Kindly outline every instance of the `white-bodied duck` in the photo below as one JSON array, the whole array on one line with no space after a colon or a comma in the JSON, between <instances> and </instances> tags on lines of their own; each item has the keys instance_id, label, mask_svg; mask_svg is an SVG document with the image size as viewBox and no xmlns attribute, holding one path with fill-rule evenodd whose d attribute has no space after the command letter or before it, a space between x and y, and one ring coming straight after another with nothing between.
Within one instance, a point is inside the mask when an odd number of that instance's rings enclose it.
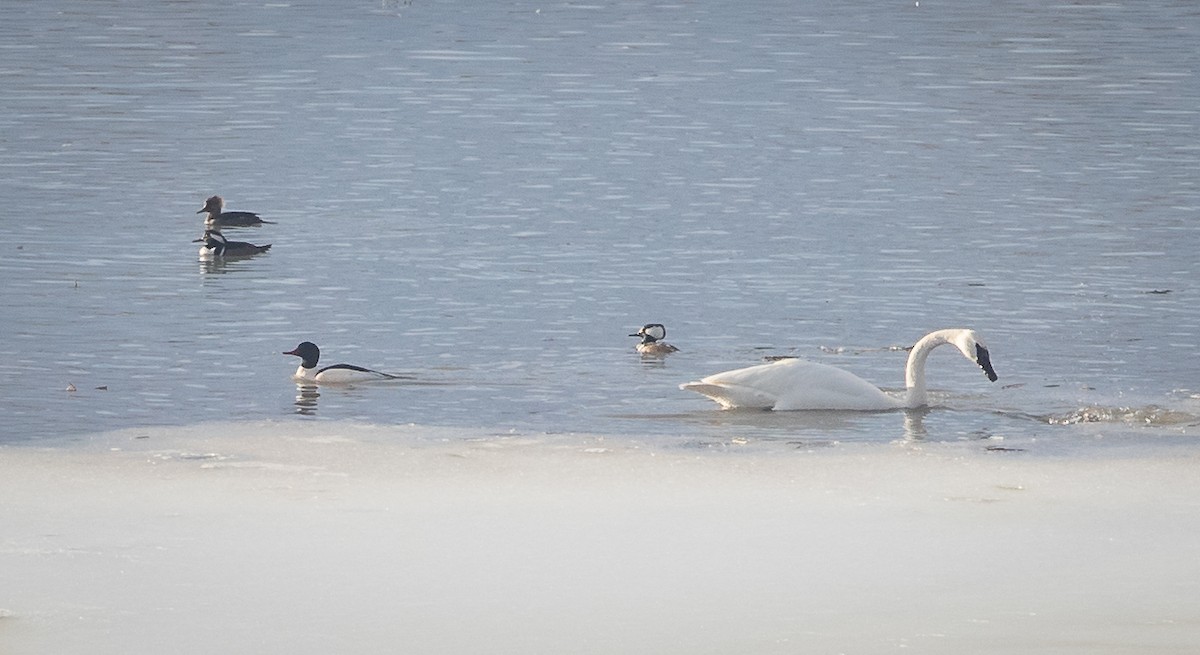
<instances>
[{"instance_id":1,"label":"white-bodied duck","mask_svg":"<svg viewBox=\"0 0 1200 655\"><path fill-rule=\"evenodd\" d=\"M336 364L317 369L320 356L320 349L313 342L305 341L292 350L281 353L300 357L302 361L292 378L301 382L346 383L376 380L388 380L409 379L408 376L394 375L359 366L347 364Z\"/></svg>"}]
</instances>

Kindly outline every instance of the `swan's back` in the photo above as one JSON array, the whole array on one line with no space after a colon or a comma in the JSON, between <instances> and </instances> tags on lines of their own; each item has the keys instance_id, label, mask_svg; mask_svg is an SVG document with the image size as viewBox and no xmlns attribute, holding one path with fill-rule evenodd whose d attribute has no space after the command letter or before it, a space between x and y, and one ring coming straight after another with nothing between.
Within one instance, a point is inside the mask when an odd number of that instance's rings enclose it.
<instances>
[{"instance_id":1,"label":"swan's back","mask_svg":"<svg viewBox=\"0 0 1200 655\"><path fill-rule=\"evenodd\" d=\"M839 368L800 359L786 359L770 363L714 374L699 381L684 384L679 388L703 394L726 408L759 408L781 410L823 409L828 410L877 410L890 409L903 405L899 400L889 396L867 381Z\"/></svg>"}]
</instances>

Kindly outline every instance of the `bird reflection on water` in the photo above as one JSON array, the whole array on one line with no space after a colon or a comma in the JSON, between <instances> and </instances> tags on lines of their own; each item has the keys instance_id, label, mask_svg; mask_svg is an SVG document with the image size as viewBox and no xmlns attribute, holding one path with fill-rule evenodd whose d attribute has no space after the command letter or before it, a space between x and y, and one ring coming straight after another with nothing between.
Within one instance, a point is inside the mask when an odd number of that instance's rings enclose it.
<instances>
[{"instance_id":1,"label":"bird reflection on water","mask_svg":"<svg viewBox=\"0 0 1200 655\"><path fill-rule=\"evenodd\" d=\"M924 441L928 433L924 423L925 416L929 414L931 410L928 406L908 409L903 410L904 416L904 420L903 424L905 441L912 442Z\"/></svg>"},{"instance_id":2,"label":"bird reflection on water","mask_svg":"<svg viewBox=\"0 0 1200 655\"><path fill-rule=\"evenodd\" d=\"M314 384L296 384L297 394L294 404L296 407L296 414L308 416L315 416L317 412L318 402L320 395L318 386Z\"/></svg>"}]
</instances>

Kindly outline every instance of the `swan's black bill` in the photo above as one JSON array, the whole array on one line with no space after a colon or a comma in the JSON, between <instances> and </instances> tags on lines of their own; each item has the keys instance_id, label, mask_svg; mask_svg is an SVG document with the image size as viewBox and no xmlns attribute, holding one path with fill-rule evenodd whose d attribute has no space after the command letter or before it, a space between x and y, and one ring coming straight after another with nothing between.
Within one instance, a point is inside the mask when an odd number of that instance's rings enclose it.
<instances>
[{"instance_id":1,"label":"swan's black bill","mask_svg":"<svg viewBox=\"0 0 1200 655\"><path fill-rule=\"evenodd\" d=\"M990 381L994 382L999 378L994 370L990 361L990 356L988 350L982 345L976 344L976 361L983 370Z\"/></svg>"}]
</instances>

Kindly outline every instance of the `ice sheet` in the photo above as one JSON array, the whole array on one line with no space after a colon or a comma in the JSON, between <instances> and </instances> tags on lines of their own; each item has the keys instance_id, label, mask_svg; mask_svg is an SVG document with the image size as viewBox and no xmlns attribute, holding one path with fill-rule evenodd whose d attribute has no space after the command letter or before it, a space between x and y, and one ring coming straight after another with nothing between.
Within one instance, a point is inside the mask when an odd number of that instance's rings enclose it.
<instances>
[{"instance_id":1,"label":"ice sheet","mask_svg":"<svg viewBox=\"0 0 1200 655\"><path fill-rule=\"evenodd\" d=\"M1041 457L948 444L850 445L784 452L691 449L580 435L467 434L459 430L318 423L306 425L226 424L119 432L59 448L0 448L0 642L6 655L42 653L706 653L891 652L906 646L923 653L1185 653L1200 645L1200 454L1190 449L1105 453L1092 457Z\"/></svg>"}]
</instances>

